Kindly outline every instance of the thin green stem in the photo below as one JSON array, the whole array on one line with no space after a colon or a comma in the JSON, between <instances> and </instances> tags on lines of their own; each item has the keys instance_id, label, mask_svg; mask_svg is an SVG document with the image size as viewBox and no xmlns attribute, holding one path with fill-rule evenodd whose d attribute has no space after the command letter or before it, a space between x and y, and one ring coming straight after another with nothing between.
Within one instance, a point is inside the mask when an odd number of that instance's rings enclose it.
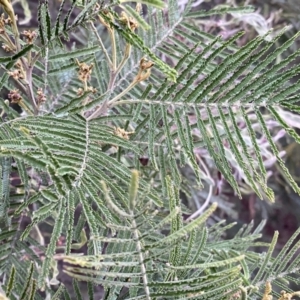
<instances>
[{"instance_id":1,"label":"thin green stem","mask_svg":"<svg viewBox=\"0 0 300 300\"><path fill-rule=\"evenodd\" d=\"M115 40L114 31L110 29L109 31L110 39L111 37L112 53L112 62L113 70L116 70L117 68L117 53L116 44Z\"/></svg>"},{"instance_id":2,"label":"thin green stem","mask_svg":"<svg viewBox=\"0 0 300 300\"><path fill-rule=\"evenodd\" d=\"M137 225L134 218L132 218L132 224L134 240L136 240L136 249L139 254L138 253L139 260L142 276L143 283L145 294L145 299L147 300L151 300L150 291L148 284L148 280L146 271L146 267L144 261L144 256L141 242L139 238L139 233L137 227ZM133 216L133 212L131 212L132 217Z\"/></svg>"},{"instance_id":3,"label":"thin green stem","mask_svg":"<svg viewBox=\"0 0 300 300\"><path fill-rule=\"evenodd\" d=\"M110 101L106 101L93 113L87 118L87 121L89 121L97 117L106 110L110 107L112 106L112 104L118 100L132 89L138 82L139 81L134 80L128 87L115 97L111 100Z\"/></svg>"},{"instance_id":4,"label":"thin green stem","mask_svg":"<svg viewBox=\"0 0 300 300\"><path fill-rule=\"evenodd\" d=\"M92 21L90 21L90 25L97 38L101 48L102 48L104 54L106 58L111 69L113 68L113 64L105 47L100 36L99 35L97 29Z\"/></svg>"}]
</instances>

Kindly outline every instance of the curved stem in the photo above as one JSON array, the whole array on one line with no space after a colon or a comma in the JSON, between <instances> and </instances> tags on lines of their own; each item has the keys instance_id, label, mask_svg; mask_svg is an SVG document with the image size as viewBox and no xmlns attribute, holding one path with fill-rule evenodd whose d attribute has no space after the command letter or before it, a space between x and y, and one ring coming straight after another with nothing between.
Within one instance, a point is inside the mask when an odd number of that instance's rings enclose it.
<instances>
[{"instance_id":1,"label":"curved stem","mask_svg":"<svg viewBox=\"0 0 300 300\"><path fill-rule=\"evenodd\" d=\"M34 115L37 115L38 111L37 107L37 103L36 103L32 86L32 67L27 65L25 66L26 70L26 80L27 92L34 110Z\"/></svg>"},{"instance_id":2,"label":"curved stem","mask_svg":"<svg viewBox=\"0 0 300 300\"><path fill-rule=\"evenodd\" d=\"M209 192L207 197L205 201L201 207L199 209L186 219L186 221L192 220L193 219L197 217L206 209L210 202L211 197L212 197L213 190L213 186L211 183L209 186ZM197 157L201 165L205 171L206 175L212 179L210 180L213 180L210 175L210 173L208 169L198 154Z\"/></svg>"},{"instance_id":3,"label":"curved stem","mask_svg":"<svg viewBox=\"0 0 300 300\"><path fill-rule=\"evenodd\" d=\"M97 38L101 48L102 49L105 56L107 60L110 67L111 68L113 68L113 64L105 47L101 39L101 38L98 33L97 29L92 21L90 21L90 23L91 27Z\"/></svg>"},{"instance_id":4,"label":"curved stem","mask_svg":"<svg viewBox=\"0 0 300 300\"><path fill-rule=\"evenodd\" d=\"M128 87L115 97L111 100L110 101L106 101L93 113L87 118L87 121L89 121L97 117L106 110L112 106L112 104L118 100L124 95L132 89L138 82L135 79Z\"/></svg>"},{"instance_id":5,"label":"curved stem","mask_svg":"<svg viewBox=\"0 0 300 300\"><path fill-rule=\"evenodd\" d=\"M134 238L136 241L136 248L139 256L139 260L142 276L143 283L145 294L145 299L147 300L151 300L150 294L150 290L148 286L148 280L146 271L146 267L144 262L144 258L142 246L141 242L139 238L139 234L138 232L137 225L134 218L132 220L133 234Z\"/></svg>"}]
</instances>

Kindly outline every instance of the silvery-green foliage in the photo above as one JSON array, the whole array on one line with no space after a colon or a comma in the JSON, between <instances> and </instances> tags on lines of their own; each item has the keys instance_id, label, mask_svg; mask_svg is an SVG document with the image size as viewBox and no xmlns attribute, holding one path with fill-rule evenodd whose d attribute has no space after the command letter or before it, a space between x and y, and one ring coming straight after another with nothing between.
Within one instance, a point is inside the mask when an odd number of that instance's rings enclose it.
<instances>
[{"instance_id":1,"label":"silvery-green foliage","mask_svg":"<svg viewBox=\"0 0 300 300\"><path fill-rule=\"evenodd\" d=\"M206 203L207 210L192 221L185 220L184 215L191 213L181 202L178 192L190 189L179 167L189 166L196 178L193 189L202 189L205 183L213 187L214 181L201 164L202 154L214 165L238 195L242 195L235 171L260 198L274 201L274 193L268 186L267 165L270 153L277 161L294 191L299 193L300 189L286 168L274 138L274 124L298 142L300 140L285 112L299 113L298 98L299 82L290 81L299 73L299 66L288 67L298 55L299 50L278 63L276 58L291 46L299 34L275 48L279 35L270 40L265 36L259 36L241 48L236 45L240 32L226 41L201 31L193 25L197 19L219 14L252 12L252 7L226 7L205 11L179 10L176 1L170 0L163 11L161 1L142 1L144 14L125 3L73 0L66 14L61 14L67 2L63 0L55 18L49 14L48 1L40 1L38 9L38 37L34 45L23 39L14 54L0 58L3 71L0 86L21 97L17 99L24 110L21 116L8 106L8 101L1 99L0 145L1 149L0 262L3 295L12 299L42 299L41 290L51 299L71 299L67 289L57 279L59 261L64 261L64 272L73 277L74 294L81 299L79 281L87 281L89 298L94 299L94 284L103 287L103 299L261 299L267 281L289 292L289 282L299 282L289 274L299 274L299 257L293 257L299 248L299 243L292 245L298 234L298 230L276 258L272 257L278 236L277 231L270 245L258 242L263 223L253 230L253 224L241 229L230 241L222 239L233 224L216 223L212 228L204 225L218 205ZM14 81L12 72L21 64L26 67L25 77ZM11 172L17 172L23 185L19 188L10 185ZM258 255L249 248L265 245L266 252ZM76 45L71 46L65 42L79 32ZM116 11L121 9L127 13L126 24ZM75 250L87 253L82 256L75 255ZM104 37L113 32L113 41ZM44 237L41 231L49 232L49 239ZM24 217L30 220L24 230ZM59 288L55 293L52 287L58 284ZM142 166L141 159L145 159L147 166ZM131 24L139 28L132 31ZM12 36L15 31L7 29Z\"/></svg>"}]
</instances>

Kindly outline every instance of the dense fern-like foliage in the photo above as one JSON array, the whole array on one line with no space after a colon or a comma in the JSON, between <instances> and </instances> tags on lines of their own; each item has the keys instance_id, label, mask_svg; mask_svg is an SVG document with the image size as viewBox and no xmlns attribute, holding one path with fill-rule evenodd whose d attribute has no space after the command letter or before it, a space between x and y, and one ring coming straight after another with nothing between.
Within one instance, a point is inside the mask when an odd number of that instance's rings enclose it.
<instances>
[{"instance_id":1,"label":"dense fern-like foliage","mask_svg":"<svg viewBox=\"0 0 300 300\"><path fill-rule=\"evenodd\" d=\"M291 46L299 33L275 49L274 45L284 31L272 39L269 35L259 36L242 47L235 45L242 33L225 40L198 30L197 20L216 14L252 12L252 7L229 7L193 12L190 5L181 13L175 1L144 0L133 6L124 1L104 3L98 0L84 0L62 1L55 17L50 14L48 0L39 2L37 31L26 30L20 34L12 4L6 0L0 0L5 13L0 19L1 39L7 54L0 57L1 71L0 88L9 91L1 100L0 148L1 186L0 255L1 297L11 299L81 299L80 281L87 282L88 299L188 299L267 299L273 285L275 297L280 298L275 286L286 291L287 298L295 294L288 288L291 282L298 284L299 266L297 231L277 256L272 256L279 235L276 231L270 245L258 242L264 222L252 231L253 224L241 229L232 239L224 240L225 232L235 224L217 223L209 227L205 223L217 208L217 203L209 204L214 182L207 172L201 156L209 158L238 195L242 196L241 180L262 199L274 201L274 194L267 182L266 159L272 153L295 192L299 193L300 189L284 164L274 137L273 127L281 128L296 141L300 141L285 112L299 113L298 98L299 82L291 80L300 73L298 65L287 69L298 55L299 51L278 62L278 57ZM208 185L210 193L204 206L193 215L182 202L179 193L193 188L200 189ZM74 278L72 292L59 281L61 262L64 273ZM196 182L187 183L180 169L187 165L195 174ZM19 187L11 182L13 173L22 181ZM21 115L11 108L10 103L18 104L22 109ZM253 251L256 246L265 247L266 252L258 254Z\"/></svg>"}]
</instances>

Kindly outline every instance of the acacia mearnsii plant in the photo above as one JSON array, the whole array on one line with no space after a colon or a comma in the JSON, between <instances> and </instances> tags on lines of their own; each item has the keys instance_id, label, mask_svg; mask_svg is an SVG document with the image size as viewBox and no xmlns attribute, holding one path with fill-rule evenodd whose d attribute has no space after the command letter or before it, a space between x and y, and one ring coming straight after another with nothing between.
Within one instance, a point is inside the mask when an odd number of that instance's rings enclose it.
<instances>
[{"instance_id":1,"label":"acacia mearnsii plant","mask_svg":"<svg viewBox=\"0 0 300 300\"><path fill-rule=\"evenodd\" d=\"M285 29L275 35L269 32L252 40L241 48L236 42L243 33L238 33L226 40L199 30L198 21L217 14L246 14L254 11L252 7L217 7L208 11L193 10L190 2L184 10L178 8L176 1L145 0L134 3L92 0L61 1L59 11L50 13L47 0L38 2L38 30L21 30L11 1L0 0L3 10L0 20L0 37L5 53L1 55L1 107L0 142L1 168L0 241L1 299L229 299L291 299L300 293L291 289L299 280L300 265L298 229L281 250L274 256L278 235L276 231L270 244L258 241L264 222L253 228L253 223L241 228L233 238L224 239L226 232L235 225L209 221L221 202L212 201L216 183L208 169L208 165L219 171L222 182L227 182L240 198L246 190L252 189L262 200L273 202L276 196L268 185L267 159L270 152L280 167L282 173L297 194L300 190L284 163L276 137L279 129L294 140L300 142L291 122L299 111L298 98L299 82L290 80L300 73L300 67L292 64L300 50L279 59L293 43L300 33L280 44L276 43L284 33ZM208 191L205 203L194 213L182 201L182 194L189 199L192 189ZM195 174L189 178L184 177L184 167ZM257 246L264 247L264 252L259 254L254 251ZM14 103L22 109L18 112L11 107ZM74 285L68 284L71 277Z\"/></svg>"}]
</instances>

